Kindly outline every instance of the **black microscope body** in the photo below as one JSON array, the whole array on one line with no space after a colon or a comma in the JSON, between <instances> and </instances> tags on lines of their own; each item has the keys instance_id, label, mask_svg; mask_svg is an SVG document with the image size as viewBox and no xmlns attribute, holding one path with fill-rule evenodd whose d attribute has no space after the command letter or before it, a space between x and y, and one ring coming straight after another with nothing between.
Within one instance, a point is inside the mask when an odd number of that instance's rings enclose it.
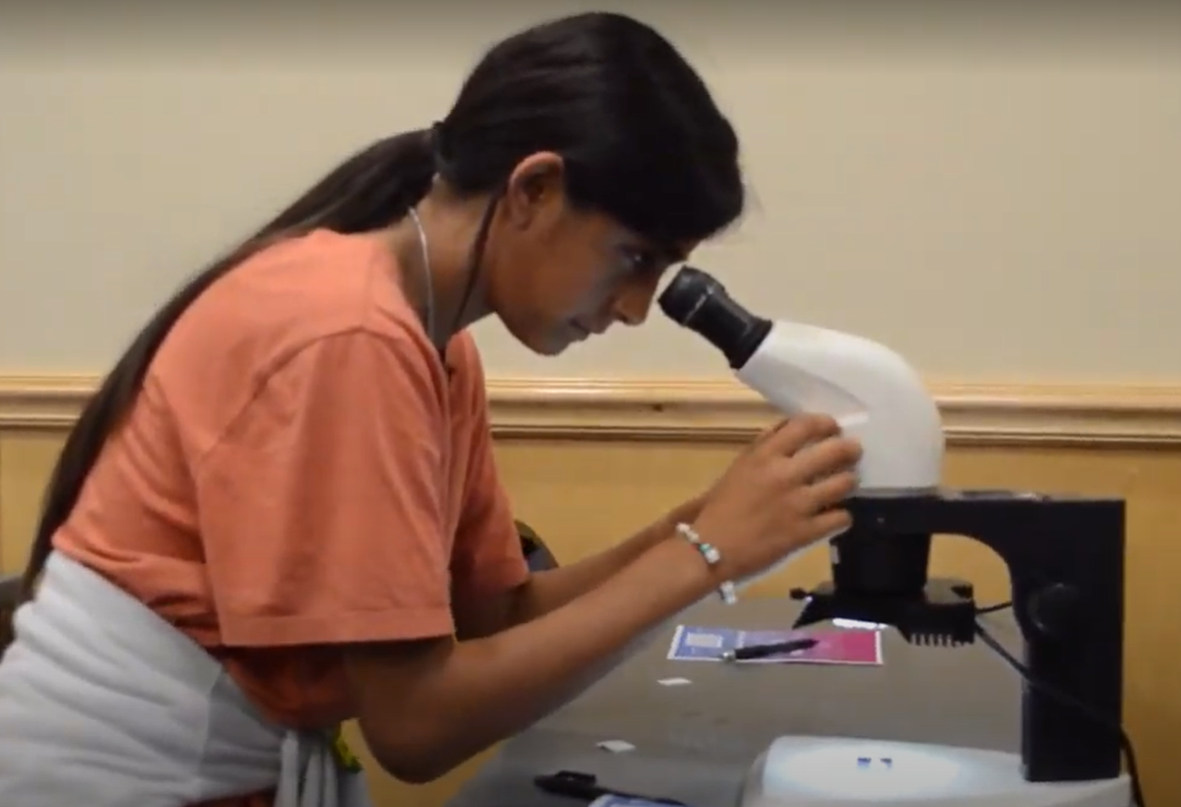
<instances>
[{"instance_id":1,"label":"black microscope body","mask_svg":"<svg viewBox=\"0 0 1181 807\"><path fill-rule=\"evenodd\" d=\"M1021 755L1024 777L1031 782L1087 781L1118 777L1121 772L1123 606L1124 502L1117 500L1060 497L1008 491L940 491L929 495L855 498L848 502L854 527L832 541L832 579L809 592L792 592L805 602L797 627L838 618L892 625L911 643L957 646L975 641L979 610L970 581L927 577L933 535L960 535L985 544L1000 556L1009 570L1014 616L1024 639L1024 663L1030 678L1023 682L1021 710Z\"/></svg>"},{"instance_id":2,"label":"black microscope body","mask_svg":"<svg viewBox=\"0 0 1181 807\"><path fill-rule=\"evenodd\" d=\"M1121 775L1125 524L1125 503L1118 499L1084 498L1009 491L940 490L911 495L859 495L846 502L854 521L850 530L831 541L832 578L811 591L793 591L793 596L806 602L795 626L800 627L839 618L894 626L910 643L955 646L974 642L979 634L979 609L971 582L927 576L933 535L965 536L989 547L1004 561L1010 576L1012 608L1025 643L1019 659L1029 672L1022 689L1020 754L1025 779L1032 782L1094 781ZM741 368L773 327L769 320L754 315L731 299L718 281L699 269L684 267L658 299L664 313L679 324L700 334L720 350L734 369Z\"/></svg>"}]
</instances>

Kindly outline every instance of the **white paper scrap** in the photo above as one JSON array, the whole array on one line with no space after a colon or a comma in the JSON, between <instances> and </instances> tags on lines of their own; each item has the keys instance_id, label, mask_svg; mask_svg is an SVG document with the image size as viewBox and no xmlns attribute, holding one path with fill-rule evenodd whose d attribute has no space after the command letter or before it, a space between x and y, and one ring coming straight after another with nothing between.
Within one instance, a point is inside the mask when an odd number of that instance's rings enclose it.
<instances>
[{"instance_id":1,"label":"white paper scrap","mask_svg":"<svg viewBox=\"0 0 1181 807\"><path fill-rule=\"evenodd\" d=\"M597 743L597 747L612 753L622 753L634 750L635 746L623 740L608 740Z\"/></svg>"}]
</instances>

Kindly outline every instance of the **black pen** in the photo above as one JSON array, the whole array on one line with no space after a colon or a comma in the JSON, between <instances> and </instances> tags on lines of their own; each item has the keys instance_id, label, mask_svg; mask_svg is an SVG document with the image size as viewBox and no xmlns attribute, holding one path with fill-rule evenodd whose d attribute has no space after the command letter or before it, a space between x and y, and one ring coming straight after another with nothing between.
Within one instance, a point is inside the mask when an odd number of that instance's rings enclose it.
<instances>
[{"instance_id":1,"label":"black pen","mask_svg":"<svg viewBox=\"0 0 1181 807\"><path fill-rule=\"evenodd\" d=\"M775 655L788 654L812 648L818 644L818 640L811 638L801 638L788 641L743 647L726 651L722 654L722 658L727 661L736 661L766 658Z\"/></svg>"},{"instance_id":2,"label":"black pen","mask_svg":"<svg viewBox=\"0 0 1181 807\"><path fill-rule=\"evenodd\" d=\"M592 774L565 770L552 774L535 776L534 783L538 788L548 793L578 799L589 803L603 796L613 796L632 799L640 799L673 807L688 807L683 802L672 799L647 796L603 787L597 784L597 777Z\"/></svg>"}]
</instances>

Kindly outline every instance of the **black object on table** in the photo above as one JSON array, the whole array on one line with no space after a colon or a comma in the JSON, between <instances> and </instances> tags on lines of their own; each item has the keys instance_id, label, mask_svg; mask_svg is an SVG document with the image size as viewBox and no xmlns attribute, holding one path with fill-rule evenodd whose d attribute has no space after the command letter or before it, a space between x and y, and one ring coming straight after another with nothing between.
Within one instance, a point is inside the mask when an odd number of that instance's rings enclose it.
<instances>
[{"instance_id":1,"label":"black object on table","mask_svg":"<svg viewBox=\"0 0 1181 807\"><path fill-rule=\"evenodd\" d=\"M573 798L589 803L602 796L614 796L633 799L640 799L676 807L687 807L682 801L655 796L646 796L642 794L605 787L599 783L597 775L582 772L568 771L560 771L553 774L538 775L534 780L535 784L546 793Z\"/></svg>"},{"instance_id":2,"label":"black object on table","mask_svg":"<svg viewBox=\"0 0 1181 807\"><path fill-rule=\"evenodd\" d=\"M787 641L756 645L739 647L731 651L726 651L722 656L723 660L732 661L738 661L762 659L777 655L787 655L814 647L818 644L817 640L810 638L801 638Z\"/></svg>"},{"instance_id":3,"label":"black object on table","mask_svg":"<svg viewBox=\"0 0 1181 807\"><path fill-rule=\"evenodd\" d=\"M674 661L666 658L676 624L754 629L789 629L801 607L789 599L751 599L729 606L709 599L668 625L655 641L574 702L508 742L449 801L446 807L572 807L572 799L542 791L533 783L536 776L562 770L587 772L615 789L682 801L695 807L734 807L749 767L775 737L787 733L935 743L1014 752L1018 751L1021 680L983 643L954 648L912 646L891 630L882 635L883 666L801 664L728 664L717 661ZM984 617L991 633L1011 649L1019 647L1020 635L1008 612ZM607 740L624 740L636 748L616 754L596 746ZM689 685L662 686L660 679L687 677Z\"/></svg>"}]
</instances>

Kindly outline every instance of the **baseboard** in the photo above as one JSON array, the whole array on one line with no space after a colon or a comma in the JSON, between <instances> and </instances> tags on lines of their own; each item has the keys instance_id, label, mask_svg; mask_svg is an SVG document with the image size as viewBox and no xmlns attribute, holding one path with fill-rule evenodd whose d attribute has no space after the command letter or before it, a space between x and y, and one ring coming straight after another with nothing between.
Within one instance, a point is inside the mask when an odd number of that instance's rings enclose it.
<instances>
[{"instance_id":1,"label":"baseboard","mask_svg":"<svg viewBox=\"0 0 1181 807\"><path fill-rule=\"evenodd\" d=\"M651 381L628 379L501 378L489 381L489 395L494 429L499 436L517 439L576 439L727 441L748 439L775 419L775 413L756 395L734 382L709 380ZM1181 384L1156 386L932 383L930 387L942 410L950 444L999 445L1171 446L1181 443ZM0 376L0 429L61 430L69 427L98 383L93 376Z\"/></svg>"}]
</instances>

